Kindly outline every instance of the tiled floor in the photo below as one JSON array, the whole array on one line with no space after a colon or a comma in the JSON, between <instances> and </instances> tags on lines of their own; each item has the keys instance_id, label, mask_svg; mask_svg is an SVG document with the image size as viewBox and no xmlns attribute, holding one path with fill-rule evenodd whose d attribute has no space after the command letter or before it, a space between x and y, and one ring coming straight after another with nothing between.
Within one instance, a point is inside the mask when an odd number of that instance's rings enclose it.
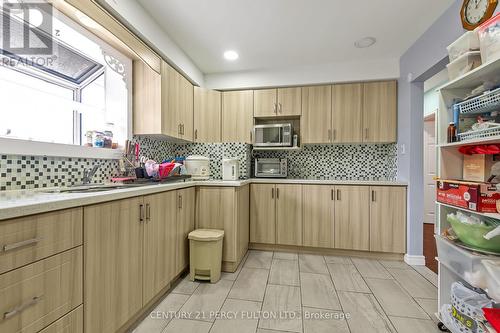
<instances>
[{"instance_id":1,"label":"tiled floor","mask_svg":"<svg viewBox=\"0 0 500 333\"><path fill-rule=\"evenodd\" d=\"M415 269L404 262L290 253L259 251L250 251L235 273L223 273L220 281L216 284L190 282L186 276L174 289L136 329L134 333L207 332L269 333L290 332L318 333L325 332L379 333L383 332L404 333L440 332L436 326L434 315L437 309L437 291L434 273L420 267Z\"/></svg>"}]
</instances>

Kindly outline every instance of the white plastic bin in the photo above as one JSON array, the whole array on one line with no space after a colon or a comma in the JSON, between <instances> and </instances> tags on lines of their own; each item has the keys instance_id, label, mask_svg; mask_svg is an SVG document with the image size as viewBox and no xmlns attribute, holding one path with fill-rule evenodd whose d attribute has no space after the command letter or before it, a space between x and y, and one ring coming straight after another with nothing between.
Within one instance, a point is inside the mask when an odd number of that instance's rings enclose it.
<instances>
[{"instance_id":1,"label":"white plastic bin","mask_svg":"<svg viewBox=\"0 0 500 333\"><path fill-rule=\"evenodd\" d=\"M221 275L222 250L224 231L222 230L210 229L198 229L189 233L188 237L190 244L190 280L194 281L196 279L210 281L211 283L215 283L219 280Z\"/></svg>"},{"instance_id":2,"label":"white plastic bin","mask_svg":"<svg viewBox=\"0 0 500 333\"><path fill-rule=\"evenodd\" d=\"M485 290L487 291L489 297L493 298L497 303L500 303L500 261L483 260L483 264L485 268L486 278L486 286Z\"/></svg>"},{"instance_id":3,"label":"white plastic bin","mask_svg":"<svg viewBox=\"0 0 500 333\"><path fill-rule=\"evenodd\" d=\"M500 14L498 14L485 22L479 27L476 30L479 38L481 54L482 62L485 63L496 60L496 59L500 58Z\"/></svg>"},{"instance_id":4,"label":"white plastic bin","mask_svg":"<svg viewBox=\"0 0 500 333\"><path fill-rule=\"evenodd\" d=\"M450 80L453 80L465 74L473 69L478 67L482 64L481 57L481 52L477 51L471 51L462 55L458 58L452 62L447 65L448 72Z\"/></svg>"},{"instance_id":5,"label":"white plastic bin","mask_svg":"<svg viewBox=\"0 0 500 333\"><path fill-rule=\"evenodd\" d=\"M478 35L476 31L468 31L447 47L450 62L452 62L464 54L470 51L479 51L480 47L479 39Z\"/></svg>"}]
</instances>

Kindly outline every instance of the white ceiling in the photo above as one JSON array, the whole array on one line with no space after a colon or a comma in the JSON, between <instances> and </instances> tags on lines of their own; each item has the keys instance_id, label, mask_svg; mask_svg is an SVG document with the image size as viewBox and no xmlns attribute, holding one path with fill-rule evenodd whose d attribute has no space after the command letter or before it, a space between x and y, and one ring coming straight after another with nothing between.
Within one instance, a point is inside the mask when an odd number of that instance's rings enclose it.
<instances>
[{"instance_id":1,"label":"white ceiling","mask_svg":"<svg viewBox=\"0 0 500 333\"><path fill-rule=\"evenodd\" d=\"M455 1L452 0L256 0L138 0L167 33L205 74L282 68L342 62L371 61L378 59L397 58L402 55L429 26ZM376 37L378 42L369 49L356 49L353 44L356 40L366 36ZM229 62L223 59L223 52L229 49L237 50L241 58L234 62Z\"/></svg>"}]
</instances>

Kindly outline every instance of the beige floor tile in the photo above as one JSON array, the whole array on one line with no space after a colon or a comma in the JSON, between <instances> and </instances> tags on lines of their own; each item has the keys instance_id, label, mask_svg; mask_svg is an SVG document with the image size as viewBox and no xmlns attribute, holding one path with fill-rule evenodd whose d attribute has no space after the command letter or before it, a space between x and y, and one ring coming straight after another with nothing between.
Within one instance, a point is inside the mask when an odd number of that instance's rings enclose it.
<instances>
[{"instance_id":1,"label":"beige floor tile","mask_svg":"<svg viewBox=\"0 0 500 333\"><path fill-rule=\"evenodd\" d=\"M344 264L352 264L351 258L350 257L342 256L324 256L324 258L327 264L329 263Z\"/></svg>"},{"instance_id":2,"label":"beige floor tile","mask_svg":"<svg viewBox=\"0 0 500 333\"><path fill-rule=\"evenodd\" d=\"M341 310L341 306L332 282L330 276L312 273L300 273L300 281L302 300L302 305L304 306L323 309L336 310Z\"/></svg>"},{"instance_id":3,"label":"beige floor tile","mask_svg":"<svg viewBox=\"0 0 500 333\"><path fill-rule=\"evenodd\" d=\"M291 260L298 260L298 255L297 253L281 252L274 252L274 259Z\"/></svg>"},{"instance_id":4,"label":"beige floor tile","mask_svg":"<svg viewBox=\"0 0 500 333\"><path fill-rule=\"evenodd\" d=\"M340 301L342 305L344 313L349 317L347 320L351 333L397 333L373 295L360 293L346 292L341 291L339 294Z\"/></svg>"},{"instance_id":5,"label":"beige floor tile","mask_svg":"<svg viewBox=\"0 0 500 333\"><path fill-rule=\"evenodd\" d=\"M238 333L253 333L257 330L258 318L256 315L261 309L262 304L259 302L231 299L227 299L224 304L221 310L221 316L227 316L216 319L210 333L231 333L236 331L236 327Z\"/></svg>"},{"instance_id":6,"label":"beige floor tile","mask_svg":"<svg viewBox=\"0 0 500 333\"><path fill-rule=\"evenodd\" d=\"M173 290L172 293L188 294L189 295L193 294L193 293L199 285L201 283L194 281L190 281L189 279L189 275L187 275L181 280Z\"/></svg>"},{"instance_id":7,"label":"beige floor tile","mask_svg":"<svg viewBox=\"0 0 500 333\"><path fill-rule=\"evenodd\" d=\"M229 294L228 298L258 301L263 301L267 282L269 273L269 270L265 269L243 268L240 273L233 286Z\"/></svg>"},{"instance_id":8,"label":"beige floor tile","mask_svg":"<svg viewBox=\"0 0 500 333\"><path fill-rule=\"evenodd\" d=\"M262 309L263 312L272 313L278 317L272 318L261 318L259 321L259 328L280 330L294 332L302 332L302 323L300 297L300 288L291 286L267 285L266 292Z\"/></svg>"},{"instance_id":9,"label":"beige floor tile","mask_svg":"<svg viewBox=\"0 0 500 333\"><path fill-rule=\"evenodd\" d=\"M412 297L417 298L422 298L437 299L437 288L413 269L409 270L405 269L389 268L390 273L402 286Z\"/></svg>"},{"instance_id":10,"label":"beige floor tile","mask_svg":"<svg viewBox=\"0 0 500 333\"><path fill-rule=\"evenodd\" d=\"M266 329L257 329L256 333L284 333L285 331L270 330Z\"/></svg>"},{"instance_id":11,"label":"beige floor tile","mask_svg":"<svg viewBox=\"0 0 500 333\"><path fill-rule=\"evenodd\" d=\"M206 283L202 283L190 297L181 309L181 312L186 313L194 317L189 317L189 319L195 319L213 322L215 319L212 314L220 310L226 298L230 291L234 281L220 280L216 284Z\"/></svg>"},{"instance_id":12,"label":"beige floor tile","mask_svg":"<svg viewBox=\"0 0 500 333\"><path fill-rule=\"evenodd\" d=\"M152 333L161 332L170 321L171 319L175 317L175 313L180 309L190 296L183 294L179 294L169 293L165 298L144 320L133 332L136 333Z\"/></svg>"},{"instance_id":13,"label":"beige floor tile","mask_svg":"<svg viewBox=\"0 0 500 333\"><path fill-rule=\"evenodd\" d=\"M338 333L350 333L348 326L343 313L342 312L311 308L303 307L303 319L304 333L329 333L333 332Z\"/></svg>"},{"instance_id":14,"label":"beige floor tile","mask_svg":"<svg viewBox=\"0 0 500 333\"><path fill-rule=\"evenodd\" d=\"M380 263L386 268L390 268L409 269L414 269L409 265L404 262L405 261L395 260L379 260Z\"/></svg>"},{"instance_id":15,"label":"beige floor tile","mask_svg":"<svg viewBox=\"0 0 500 333\"><path fill-rule=\"evenodd\" d=\"M230 280L235 281L238 276L243 266L248 254L248 251L247 253L243 259L242 260L236 271L231 273L229 272L222 272L221 275L221 279Z\"/></svg>"},{"instance_id":16,"label":"beige floor tile","mask_svg":"<svg viewBox=\"0 0 500 333\"><path fill-rule=\"evenodd\" d=\"M273 259L268 282L270 284L285 285L300 286L299 277L299 270L298 261L293 260L289 260Z\"/></svg>"},{"instance_id":17,"label":"beige floor tile","mask_svg":"<svg viewBox=\"0 0 500 333\"><path fill-rule=\"evenodd\" d=\"M438 309L438 301L433 299L427 299L415 298L415 301L420 305L433 321L437 323L439 321L438 320L435 314L437 313Z\"/></svg>"},{"instance_id":18,"label":"beige floor tile","mask_svg":"<svg viewBox=\"0 0 500 333\"><path fill-rule=\"evenodd\" d=\"M438 286L438 275L425 266L410 266L414 269L436 287Z\"/></svg>"},{"instance_id":19,"label":"beige floor tile","mask_svg":"<svg viewBox=\"0 0 500 333\"><path fill-rule=\"evenodd\" d=\"M364 280L354 265L348 265L331 263L327 265L335 287L338 290L356 292L371 293L370 289L369 289Z\"/></svg>"},{"instance_id":20,"label":"beige floor tile","mask_svg":"<svg viewBox=\"0 0 500 333\"><path fill-rule=\"evenodd\" d=\"M439 333L441 332L437 327L436 323L431 320L416 319L410 318L396 317L390 316L390 319L399 333Z\"/></svg>"},{"instance_id":21,"label":"beige floor tile","mask_svg":"<svg viewBox=\"0 0 500 333\"><path fill-rule=\"evenodd\" d=\"M387 315L392 316L408 317L422 319L430 319L423 309L413 300L395 280L383 279L377 279L367 278L365 280Z\"/></svg>"},{"instance_id":22,"label":"beige floor tile","mask_svg":"<svg viewBox=\"0 0 500 333\"><path fill-rule=\"evenodd\" d=\"M323 274L329 274L326 265L325 261L323 256L319 255L299 254L299 260L300 272L314 273Z\"/></svg>"},{"instance_id":23,"label":"beige floor tile","mask_svg":"<svg viewBox=\"0 0 500 333\"><path fill-rule=\"evenodd\" d=\"M364 278L392 279L392 277L386 269L377 260L360 258L351 258L354 264L360 273Z\"/></svg>"},{"instance_id":24,"label":"beige floor tile","mask_svg":"<svg viewBox=\"0 0 500 333\"><path fill-rule=\"evenodd\" d=\"M259 268L270 269L272 261L273 256L273 252L265 251L257 251L251 250L253 251L249 251L249 253L244 265L245 268Z\"/></svg>"},{"instance_id":25,"label":"beige floor tile","mask_svg":"<svg viewBox=\"0 0 500 333\"><path fill-rule=\"evenodd\" d=\"M212 323L195 320L179 319L173 319L164 330L163 333L176 333L183 332L188 333L186 332L193 333L208 333L211 327Z\"/></svg>"}]
</instances>

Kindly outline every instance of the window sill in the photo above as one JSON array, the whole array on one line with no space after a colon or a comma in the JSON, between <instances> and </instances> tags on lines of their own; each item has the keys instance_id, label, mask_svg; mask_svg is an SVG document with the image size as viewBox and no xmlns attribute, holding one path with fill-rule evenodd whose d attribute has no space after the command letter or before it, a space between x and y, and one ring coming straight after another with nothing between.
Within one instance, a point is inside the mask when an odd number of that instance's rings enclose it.
<instances>
[{"instance_id":1,"label":"window sill","mask_svg":"<svg viewBox=\"0 0 500 333\"><path fill-rule=\"evenodd\" d=\"M13 155L42 156L50 156L76 158L109 159L120 159L122 156L122 149L109 149L90 147L86 147L73 145L32 141L7 138L0 138L0 154Z\"/></svg>"}]
</instances>

